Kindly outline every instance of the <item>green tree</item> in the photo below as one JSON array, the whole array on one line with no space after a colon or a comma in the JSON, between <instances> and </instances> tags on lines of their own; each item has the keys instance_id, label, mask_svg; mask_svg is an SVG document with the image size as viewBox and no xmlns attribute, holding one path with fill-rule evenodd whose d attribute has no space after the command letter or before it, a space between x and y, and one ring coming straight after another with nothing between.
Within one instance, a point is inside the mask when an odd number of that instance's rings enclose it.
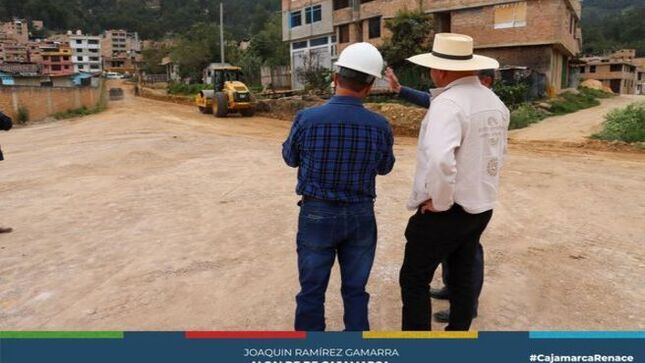
<instances>
[{"instance_id":1,"label":"green tree","mask_svg":"<svg viewBox=\"0 0 645 363\"><path fill-rule=\"evenodd\" d=\"M279 14L275 14L268 19L268 20L257 34L251 38L251 51L262 60L262 63L269 66L276 66L289 64L289 47L288 43L282 41L282 28L281 17Z\"/></svg>"},{"instance_id":2,"label":"green tree","mask_svg":"<svg viewBox=\"0 0 645 363\"><path fill-rule=\"evenodd\" d=\"M179 65L179 70L181 78L190 78L193 80L197 80L201 79L203 69L216 58L219 58L219 46L218 29L214 24L198 23L193 26L189 31L182 36L177 45L170 53L171 59Z\"/></svg>"},{"instance_id":3,"label":"green tree","mask_svg":"<svg viewBox=\"0 0 645 363\"><path fill-rule=\"evenodd\" d=\"M398 12L395 17L386 21L385 26L392 34L391 38L386 39L381 49L384 58L389 65L394 68L397 73L402 84L419 89L429 87L431 83L427 69L417 66L406 61L407 58L418 54L430 52L432 48L432 43L434 35L434 25L432 15L417 11L402 10Z\"/></svg>"}]
</instances>

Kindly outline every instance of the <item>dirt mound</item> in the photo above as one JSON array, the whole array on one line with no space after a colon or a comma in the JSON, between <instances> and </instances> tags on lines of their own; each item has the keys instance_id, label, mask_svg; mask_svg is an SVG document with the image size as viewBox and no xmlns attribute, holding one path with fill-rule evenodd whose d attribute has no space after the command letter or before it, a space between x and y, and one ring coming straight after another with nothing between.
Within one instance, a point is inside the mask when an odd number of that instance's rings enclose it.
<instances>
[{"instance_id":1,"label":"dirt mound","mask_svg":"<svg viewBox=\"0 0 645 363\"><path fill-rule=\"evenodd\" d=\"M420 128L421 122L428 110L416 107L410 107L394 103L367 103L367 108L384 116L390 121L395 135L400 136L417 136ZM270 100L262 100L258 102L258 111L267 117L290 121L294 118L297 112L306 108L315 107L323 104L327 100L313 96L301 96Z\"/></svg>"},{"instance_id":2,"label":"dirt mound","mask_svg":"<svg viewBox=\"0 0 645 363\"><path fill-rule=\"evenodd\" d=\"M371 103L366 105L367 108L384 116L390 121L395 135L400 136L418 136L422 121L428 110L417 107L411 107L394 103Z\"/></svg>"},{"instance_id":3,"label":"dirt mound","mask_svg":"<svg viewBox=\"0 0 645 363\"><path fill-rule=\"evenodd\" d=\"M613 92L610 87L604 86L601 81L596 80L592 79L590 79L581 83L581 86L586 88L603 91L609 93L613 93Z\"/></svg>"}]
</instances>

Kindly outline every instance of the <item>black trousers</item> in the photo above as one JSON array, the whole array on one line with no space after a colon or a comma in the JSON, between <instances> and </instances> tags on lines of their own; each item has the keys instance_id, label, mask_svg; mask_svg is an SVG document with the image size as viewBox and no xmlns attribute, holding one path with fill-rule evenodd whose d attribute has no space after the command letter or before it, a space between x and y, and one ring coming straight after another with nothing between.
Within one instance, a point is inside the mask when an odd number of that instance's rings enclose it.
<instances>
[{"instance_id":1,"label":"black trousers","mask_svg":"<svg viewBox=\"0 0 645 363\"><path fill-rule=\"evenodd\" d=\"M478 304L479 298L483 289L485 268L484 270L484 252L482 244L478 241L477 251L475 257L475 267L474 271L475 275L474 277L475 281L475 305L473 310L473 314L475 317L478 313ZM450 263L447 261L442 261L442 280L446 289L450 294L450 287L448 283L450 276Z\"/></svg>"},{"instance_id":2,"label":"black trousers","mask_svg":"<svg viewBox=\"0 0 645 363\"><path fill-rule=\"evenodd\" d=\"M468 331L472 322L474 308L476 300L475 295L476 286L475 275L477 250L480 238L492 217L492 211L475 215L467 213L460 205L456 205L447 212L422 214L419 212L410 218L405 234L407 241L404 260L400 275L400 283L403 303L402 320L402 331L431 330L431 302L429 288L435 272L440 263L446 261L450 264L449 284L451 291L450 301L451 305L450 320L446 330L453 331Z\"/></svg>"}]
</instances>

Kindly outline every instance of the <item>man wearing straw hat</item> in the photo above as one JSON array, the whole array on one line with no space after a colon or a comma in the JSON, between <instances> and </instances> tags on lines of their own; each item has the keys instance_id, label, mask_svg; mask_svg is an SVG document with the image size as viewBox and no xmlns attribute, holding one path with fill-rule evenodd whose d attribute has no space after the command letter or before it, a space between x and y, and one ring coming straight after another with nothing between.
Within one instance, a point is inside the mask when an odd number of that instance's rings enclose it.
<instances>
[{"instance_id":1,"label":"man wearing straw hat","mask_svg":"<svg viewBox=\"0 0 645 363\"><path fill-rule=\"evenodd\" d=\"M477 76L477 70L499 68L497 60L473 54L473 39L465 35L446 33L436 34L432 53L411 57L409 61L431 69L431 76L437 89L432 90L432 105L424 120L420 131L415 180L408 208L417 213L410 218L405 234L407 241L404 260L400 275L400 282L403 302L402 325L404 331L431 330L431 304L429 286L435 271L442 261L449 261L451 271L448 282L451 287L451 307L448 331L467 331L472 323L475 300L475 258L480 237L489 223L496 200L500 173L505 153L510 112L493 92L481 84Z\"/></svg>"}]
</instances>

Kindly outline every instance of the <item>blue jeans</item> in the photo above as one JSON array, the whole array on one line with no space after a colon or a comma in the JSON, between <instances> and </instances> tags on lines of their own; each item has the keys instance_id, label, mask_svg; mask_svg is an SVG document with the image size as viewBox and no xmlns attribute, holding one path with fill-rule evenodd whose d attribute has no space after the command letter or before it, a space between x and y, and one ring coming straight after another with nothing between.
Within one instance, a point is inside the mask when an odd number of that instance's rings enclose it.
<instances>
[{"instance_id":1,"label":"blue jeans","mask_svg":"<svg viewBox=\"0 0 645 363\"><path fill-rule=\"evenodd\" d=\"M333 265L337 255L339 260L342 284L341 291L344 304L344 322L346 331L369 331L368 310L369 295L365 290L374 260L377 236L377 232L373 202L363 203L339 203L307 200L302 203L297 238L297 245L299 276L301 291L296 297L297 307L295 317L295 330L300 331L324 331L326 327L324 307L325 295Z\"/></svg>"}]
</instances>

